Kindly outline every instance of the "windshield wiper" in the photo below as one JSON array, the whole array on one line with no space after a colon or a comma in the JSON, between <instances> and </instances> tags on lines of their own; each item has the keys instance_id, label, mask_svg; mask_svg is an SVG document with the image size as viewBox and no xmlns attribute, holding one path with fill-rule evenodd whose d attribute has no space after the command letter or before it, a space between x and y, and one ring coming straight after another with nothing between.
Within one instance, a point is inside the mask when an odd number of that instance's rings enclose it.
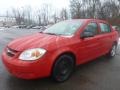
<instances>
[{"instance_id":1,"label":"windshield wiper","mask_svg":"<svg viewBox=\"0 0 120 90\"><path fill-rule=\"evenodd\" d=\"M43 33L43 31L38 32L41 33Z\"/></svg>"},{"instance_id":2,"label":"windshield wiper","mask_svg":"<svg viewBox=\"0 0 120 90\"><path fill-rule=\"evenodd\" d=\"M58 34L52 33L44 33L47 34L52 35L56 35Z\"/></svg>"},{"instance_id":3,"label":"windshield wiper","mask_svg":"<svg viewBox=\"0 0 120 90\"><path fill-rule=\"evenodd\" d=\"M42 32L38 32L41 33L52 35L64 35L62 34L51 33L47 32L49 33Z\"/></svg>"}]
</instances>

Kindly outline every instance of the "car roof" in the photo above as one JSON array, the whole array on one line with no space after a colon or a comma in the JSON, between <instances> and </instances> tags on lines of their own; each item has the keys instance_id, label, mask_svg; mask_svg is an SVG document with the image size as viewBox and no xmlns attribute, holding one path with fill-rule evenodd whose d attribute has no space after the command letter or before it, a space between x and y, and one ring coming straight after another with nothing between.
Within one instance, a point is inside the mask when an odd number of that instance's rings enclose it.
<instances>
[{"instance_id":1,"label":"car roof","mask_svg":"<svg viewBox=\"0 0 120 90\"><path fill-rule=\"evenodd\" d=\"M71 21L69 22L76 21L86 21L84 22L94 21L105 22L106 24L106 21L105 20L95 19L73 19L69 20L65 20L67 21Z\"/></svg>"}]
</instances>

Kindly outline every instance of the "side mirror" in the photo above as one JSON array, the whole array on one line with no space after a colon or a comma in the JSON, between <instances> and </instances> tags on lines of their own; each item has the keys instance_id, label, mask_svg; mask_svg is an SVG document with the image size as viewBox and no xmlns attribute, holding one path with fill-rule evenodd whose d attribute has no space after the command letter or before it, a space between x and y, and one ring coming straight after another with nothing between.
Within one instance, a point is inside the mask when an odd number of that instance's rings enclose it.
<instances>
[{"instance_id":1,"label":"side mirror","mask_svg":"<svg viewBox=\"0 0 120 90\"><path fill-rule=\"evenodd\" d=\"M83 39L86 38L90 37L94 37L94 33L90 32L83 32L80 37Z\"/></svg>"}]
</instances>

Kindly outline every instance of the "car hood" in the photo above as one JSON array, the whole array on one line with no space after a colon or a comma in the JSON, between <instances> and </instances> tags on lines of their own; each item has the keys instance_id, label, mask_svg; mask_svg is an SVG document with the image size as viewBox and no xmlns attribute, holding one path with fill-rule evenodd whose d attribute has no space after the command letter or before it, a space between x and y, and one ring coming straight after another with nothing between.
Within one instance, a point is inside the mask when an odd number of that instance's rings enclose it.
<instances>
[{"instance_id":1,"label":"car hood","mask_svg":"<svg viewBox=\"0 0 120 90\"><path fill-rule=\"evenodd\" d=\"M9 48L19 51L21 51L32 48L43 48L47 50L48 49L52 49L55 45L56 47L56 45L60 39L61 37L62 39L62 37L54 35L51 35L38 33L37 34L31 35L16 39L9 43L8 46Z\"/></svg>"}]
</instances>

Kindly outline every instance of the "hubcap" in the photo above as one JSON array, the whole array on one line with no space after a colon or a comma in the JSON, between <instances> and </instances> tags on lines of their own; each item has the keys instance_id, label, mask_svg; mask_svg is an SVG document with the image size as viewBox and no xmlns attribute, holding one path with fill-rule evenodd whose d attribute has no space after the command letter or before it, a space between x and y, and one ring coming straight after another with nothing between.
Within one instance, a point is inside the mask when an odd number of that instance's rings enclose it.
<instances>
[{"instance_id":1,"label":"hubcap","mask_svg":"<svg viewBox=\"0 0 120 90\"><path fill-rule=\"evenodd\" d=\"M57 67L56 78L60 81L65 80L70 74L72 70L72 66L71 62L67 60L64 60L60 62Z\"/></svg>"},{"instance_id":2,"label":"hubcap","mask_svg":"<svg viewBox=\"0 0 120 90\"><path fill-rule=\"evenodd\" d=\"M115 44L112 48L111 52L111 56L115 56L116 52L116 47Z\"/></svg>"}]
</instances>

